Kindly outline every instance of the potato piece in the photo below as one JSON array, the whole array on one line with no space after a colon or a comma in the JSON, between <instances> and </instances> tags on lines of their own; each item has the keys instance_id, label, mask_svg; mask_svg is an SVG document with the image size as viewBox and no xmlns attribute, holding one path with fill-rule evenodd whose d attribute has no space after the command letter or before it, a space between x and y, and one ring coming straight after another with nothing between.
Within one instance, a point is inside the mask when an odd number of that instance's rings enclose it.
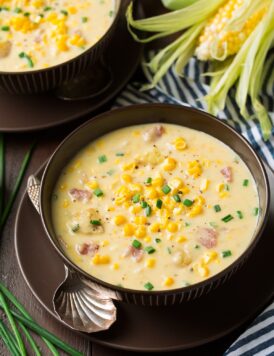
<instances>
[{"instance_id":1,"label":"potato piece","mask_svg":"<svg viewBox=\"0 0 274 356\"><path fill-rule=\"evenodd\" d=\"M188 252L184 251L185 250L180 250L175 253L172 258L174 264L179 267L184 267L188 265L192 262L192 260Z\"/></svg>"},{"instance_id":2,"label":"potato piece","mask_svg":"<svg viewBox=\"0 0 274 356\"><path fill-rule=\"evenodd\" d=\"M138 156L137 159L138 164L147 165L155 166L163 162L164 161L164 157L161 153L157 147L153 147L153 149L142 156Z\"/></svg>"},{"instance_id":3,"label":"potato piece","mask_svg":"<svg viewBox=\"0 0 274 356\"><path fill-rule=\"evenodd\" d=\"M78 232L85 234L96 234L103 233L104 229L101 217L99 213L96 209L92 208L91 208L84 210L74 216L73 219L74 224L78 224L79 226ZM93 220L102 222L101 223L100 225L95 225L90 222Z\"/></svg>"},{"instance_id":4,"label":"potato piece","mask_svg":"<svg viewBox=\"0 0 274 356\"><path fill-rule=\"evenodd\" d=\"M0 58L4 58L8 56L9 55L11 50L12 44L10 41L0 41Z\"/></svg>"}]
</instances>

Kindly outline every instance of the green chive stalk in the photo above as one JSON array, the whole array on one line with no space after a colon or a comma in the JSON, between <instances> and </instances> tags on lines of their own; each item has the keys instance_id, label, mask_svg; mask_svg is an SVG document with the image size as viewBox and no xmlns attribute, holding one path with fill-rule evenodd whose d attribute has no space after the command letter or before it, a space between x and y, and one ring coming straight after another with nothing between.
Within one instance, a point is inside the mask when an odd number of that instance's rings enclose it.
<instances>
[{"instance_id":1,"label":"green chive stalk","mask_svg":"<svg viewBox=\"0 0 274 356\"><path fill-rule=\"evenodd\" d=\"M27 311L23 306L8 289L0 282L0 290L11 303L20 311L23 316L29 320L33 321L32 317L30 315ZM45 338L43 336L42 339L45 343L54 356L59 356L59 352L58 352L53 344Z\"/></svg>"},{"instance_id":2,"label":"green chive stalk","mask_svg":"<svg viewBox=\"0 0 274 356\"><path fill-rule=\"evenodd\" d=\"M25 156L21 165L15 184L7 203L2 216L1 215L0 224L0 233L3 228L5 224L15 200L20 187L30 160L34 146L34 144L33 144L28 151Z\"/></svg>"},{"instance_id":3,"label":"green chive stalk","mask_svg":"<svg viewBox=\"0 0 274 356\"><path fill-rule=\"evenodd\" d=\"M36 356L41 356L41 353L38 347L33 338L22 322L18 321L18 324L25 335L25 336Z\"/></svg>"},{"instance_id":4,"label":"green chive stalk","mask_svg":"<svg viewBox=\"0 0 274 356\"><path fill-rule=\"evenodd\" d=\"M16 324L13 316L12 315L11 311L10 311L8 306L2 293L0 291L0 303L8 319L12 329L15 335L18 345L21 356L27 356L26 350L22 339Z\"/></svg>"},{"instance_id":5,"label":"green chive stalk","mask_svg":"<svg viewBox=\"0 0 274 356\"><path fill-rule=\"evenodd\" d=\"M0 335L2 338L6 346L10 352L13 356L20 356L17 346L16 342L8 332L8 330L2 320L0 320Z\"/></svg>"},{"instance_id":6,"label":"green chive stalk","mask_svg":"<svg viewBox=\"0 0 274 356\"><path fill-rule=\"evenodd\" d=\"M11 314L18 320L20 321L31 330L38 334L38 335L42 336L46 338L53 344L59 348L64 351L69 355L74 356L83 356L83 354L64 342L54 335L45 329L40 326L35 322L28 319L23 316L12 310L11 309ZM2 307L1 303L0 306Z\"/></svg>"}]
</instances>

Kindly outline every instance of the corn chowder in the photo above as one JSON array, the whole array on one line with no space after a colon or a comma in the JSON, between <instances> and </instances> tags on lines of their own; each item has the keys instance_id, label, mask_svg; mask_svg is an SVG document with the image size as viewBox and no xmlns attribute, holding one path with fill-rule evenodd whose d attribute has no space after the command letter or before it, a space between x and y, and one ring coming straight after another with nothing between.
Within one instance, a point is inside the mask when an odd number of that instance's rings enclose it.
<instances>
[{"instance_id":1,"label":"corn chowder","mask_svg":"<svg viewBox=\"0 0 274 356\"><path fill-rule=\"evenodd\" d=\"M110 26L115 15L115 0L58 0L54 1L46 0L0 0L0 71L22 71L40 69L50 67L62 63L79 55L84 51L93 45L103 36Z\"/></svg>"},{"instance_id":2,"label":"corn chowder","mask_svg":"<svg viewBox=\"0 0 274 356\"><path fill-rule=\"evenodd\" d=\"M52 213L55 230L62 247L69 258L89 274L109 283L131 289L160 290L185 286L199 282L221 271L239 257L251 242L259 214L259 204L257 190L252 176L247 167L231 149L216 139L204 133L180 126L167 124L147 124L120 129L108 134L93 142L76 155L63 171L56 185L52 200Z\"/></svg>"}]
</instances>

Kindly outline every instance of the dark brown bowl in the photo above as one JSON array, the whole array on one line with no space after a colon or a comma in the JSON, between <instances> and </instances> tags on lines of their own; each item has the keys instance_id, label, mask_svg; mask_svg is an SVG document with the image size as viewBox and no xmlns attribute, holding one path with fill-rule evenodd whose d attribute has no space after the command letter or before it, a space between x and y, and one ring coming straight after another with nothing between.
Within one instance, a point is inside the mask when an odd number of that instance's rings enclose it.
<instances>
[{"instance_id":1,"label":"dark brown bowl","mask_svg":"<svg viewBox=\"0 0 274 356\"><path fill-rule=\"evenodd\" d=\"M248 142L232 128L223 122L204 112L196 109L177 105L159 104L144 104L131 106L124 108L110 111L100 115L82 125L68 136L58 147L48 162L42 178L40 196L40 209L43 226L52 244L66 265L94 283L115 292L119 299L127 302L142 305L170 305L184 302L201 296L224 283L234 273L242 266L256 246L261 236L266 224L269 208L269 188L268 179L262 162ZM62 169L77 152L92 141L105 134L114 130L128 126L146 123L158 123L158 122L175 124L184 126L204 132L220 140L232 148L248 166L256 182L259 196L261 212L256 230L252 241L244 253L226 269L202 282L186 287L162 291L145 291L123 288L107 283L89 275L78 267L66 257L56 237L52 222L51 199L54 188Z\"/></svg>"},{"instance_id":2,"label":"dark brown bowl","mask_svg":"<svg viewBox=\"0 0 274 356\"><path fill-rule=\"evenodd\" d=\"M106 48L112 39L113 35L115 34L118 22L124 12L124 7L122 4L121 0L116 0L116 15L111 25L104 35L96 43L81 54L67 61L48 68L30 71L14 72L0 72L0 87L2 91L11 94L33 94L48 91L60 86L65 82L68 82L73 79L93 65L102 57Z\"/></svg>"}]
</instances>

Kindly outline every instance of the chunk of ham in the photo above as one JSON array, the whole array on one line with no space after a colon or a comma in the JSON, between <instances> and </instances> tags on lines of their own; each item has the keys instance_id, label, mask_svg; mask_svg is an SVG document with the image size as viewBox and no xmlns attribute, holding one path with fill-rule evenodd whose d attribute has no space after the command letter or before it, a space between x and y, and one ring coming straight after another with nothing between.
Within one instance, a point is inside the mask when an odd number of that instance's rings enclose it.
<instances>
[{"instance_id":1,"label":"chunk of ham","mask_svg":"<svg viewBox=\"0 0 274 356\"><path fill-rule=\"evenodd\" d=\"M221 169L220 173L221 171L221 173L225 178L227 182L232 182L233 179L232 174L232 168L230 167L223 167L225 168Z\"/></svg>"},{"instance_id":2,"label":"chunk of ham","mask_svg":"<svg viewBox=\"0 0 274 356\"><path fill-rule=\"evenodd\" d=\"M128 257L131 256L136 262L140 262L142 260L144 253L145 252L141 249L136 248L132 245L128 247L124 254L124 257Z\"/></svg>"},{"instance_id":3,"label":"chunk of ham","mask_svg":"<svg viewBox=\"0 0 274 356\"><path fill-rule=\"evenodd\" d=\"M211 228L200 227L198 230L198 241L205 247L209 249L214 247L217 245L218 235L217 231L215 229Z\"/></svg>"},{"instance_id":4,"label":"chunk of ham","mask_svg":"<svg viewBox=\"0 0 274 356\"><path fill-rule=\"evenodd\" d=\"M99 245L97 243L91 242L93 243L85 243L79 244L76 246L76 250L78 254L83 255L88 255L92 257L93 256L97 253L99 249Z\"/></svg>"},{"instance_id":5,"label":"chunk of ham","mask_svg":"<svg viewBox=\"0 0 274 356\"><path fill-rule=\"evenodd\" d=\"M164 133L165 131L164 127L161 125L156 125L144 132L143 137L144 141L147 142L153 142L160 138Z\"/></svg>"},{"instance_id":6,"label":"chunk of ham","mask_svg":"<svg viewBox=\"0 0 274 356\"><path fill-rule=\"evenodd\" d=\"M75 188L73 188L69 190L69 195L72 201L82 201L86 202L91 198L92 194L91 192L87 190L83 190Z\"/></svg>"}]
</instances>

